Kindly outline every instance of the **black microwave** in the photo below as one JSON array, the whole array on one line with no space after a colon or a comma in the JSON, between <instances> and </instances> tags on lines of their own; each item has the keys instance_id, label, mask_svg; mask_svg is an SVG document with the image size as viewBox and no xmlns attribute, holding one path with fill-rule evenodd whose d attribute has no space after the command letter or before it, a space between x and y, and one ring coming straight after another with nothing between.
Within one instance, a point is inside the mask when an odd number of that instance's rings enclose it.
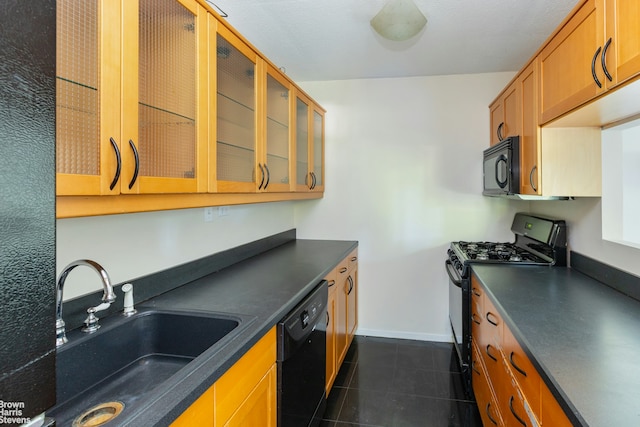
<instances>
[{"instance_id":1,"label":"black microwave","mask_svg":"<svg viewBox=\"0 0 640 427\"><path fill-rule=\"evenodd\" d=\"M506 138L487 149L483 153L483 194L489 196L494 196L515 194L519 194L520 180L520 157L519 136L512 136Z\"/></svg>"}]
</instances>

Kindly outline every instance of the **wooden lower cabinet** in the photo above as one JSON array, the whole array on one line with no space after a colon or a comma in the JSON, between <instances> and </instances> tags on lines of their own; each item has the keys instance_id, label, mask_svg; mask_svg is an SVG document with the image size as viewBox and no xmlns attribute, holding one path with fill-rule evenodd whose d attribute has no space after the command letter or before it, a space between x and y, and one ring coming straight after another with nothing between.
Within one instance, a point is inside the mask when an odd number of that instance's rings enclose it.
<instances>
[{"instance_id":1,"label":"wooden lower cabinet","mask_svg":"<svg viewBox=\"0 0 640 427\"><path fill-rule=\"evenodd\" d=\"M345 358L346 354L355 334L357 327L357 249L354 249L347 257L342 260L327 279L329 284L327 335L327 354L326 387L327 394L329 394L337 373ZM336 278L333 286L331 277Z\"/></svg>"},{"instance_id":2,"label":"wooden lower cabinet","mask_svg":"<svg viewBox=\"0 0 640 427\"><path fill-rule=\"evenodd\" d=\"M326 334L326 384L325 388L328 395L335 380L337 373L336 334L337 294L337 285L336 278L337 270L335 267L330 274L325 279L328 283L327 321Z\"/></svg>"},{"instance_id":3,"label":"wooden lower cabinet","mask_svg":"<svg viewBox=\"0 0 640 427\"><path fill-rule=\"evenodd\" d=\"M503 323L503 318L487 295L486 290L472 274L472 385L484 426L508 426L521 427L558 426L563 427L572 425L564 412L507 325Z\"/></svg>"},{"instance_id":4,"label":"wooden lower cabinet","mask_svg":"<svg viewBox=\"0 0 640 427\"><path fill-rule=\"evenodd\" d=\"M276 394L277 390L276 361L276 331L275 326L220 378L177 419L171 425L172 427L211 426L254 426L275 427L277 422L277 406Z\"/></svg>"}]
</instances>

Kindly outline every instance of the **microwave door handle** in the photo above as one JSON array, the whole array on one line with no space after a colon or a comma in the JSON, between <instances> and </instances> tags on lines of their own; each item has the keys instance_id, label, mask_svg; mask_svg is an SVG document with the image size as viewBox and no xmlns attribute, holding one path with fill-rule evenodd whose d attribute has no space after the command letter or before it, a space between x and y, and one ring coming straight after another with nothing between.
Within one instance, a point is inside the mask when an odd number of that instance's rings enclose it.
<instances>
[{"instance_id":1,"label":"microwave door handle","mask_svg":"<svg viewBox=\"0 0 640 427\"><path fill-rule=\"evenodd\" d=\"M508 182L508 176L505 176L504 180L502 181L500 180L499 175L499 171L500 163L504 161L505 167L505 169L508 173L508 169L507 158L505 155L501 154L497 159L495 163L495 179L498 186L502 189L503 189L507 186ZM509 175L506 172L505 175Z\"/></svg>"}]
</instances>

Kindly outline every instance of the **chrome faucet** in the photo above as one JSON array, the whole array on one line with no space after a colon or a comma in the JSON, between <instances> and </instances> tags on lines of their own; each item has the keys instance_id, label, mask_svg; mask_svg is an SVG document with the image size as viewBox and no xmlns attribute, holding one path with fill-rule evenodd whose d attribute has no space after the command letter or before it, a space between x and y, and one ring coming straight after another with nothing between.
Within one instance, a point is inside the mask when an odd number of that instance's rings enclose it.
<instances>
[{"instance_id":1,"label":"chrome faucet","mask_svg":"<svg viewBox=\"0 0 640 427\"><path fill-rule=\"evenodd\" d=\"M83 331L88 332L93 332L99 328L98 319L95 315L95 312L108 308L112 302L114 302L116 298L110 279L105 269L100 264L91 260L84 259L74 261L65 267L58 279L56 289L56 345L57 347L67 342L65 330L65 323L62 315L64 283L69 273L75 268L79 266L88 266L95 270L99 275L103 285L103 289L102 304L92 307L87 310L88 314Z\"/></svg>"}]
</instances>

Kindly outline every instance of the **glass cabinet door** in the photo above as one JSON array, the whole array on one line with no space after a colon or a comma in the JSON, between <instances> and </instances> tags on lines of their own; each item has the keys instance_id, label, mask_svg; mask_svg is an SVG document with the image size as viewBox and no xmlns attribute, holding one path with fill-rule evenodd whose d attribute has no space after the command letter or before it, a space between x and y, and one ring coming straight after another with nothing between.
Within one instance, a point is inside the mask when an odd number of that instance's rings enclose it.
<instances>
[{"instance_id":1,"label":"glass cabinet door","mask_svg":"<svg viewBox=\"0 0 640 427\"><path fill-rule=\"evenodd\" d=\"M132 60L124 63L123 70L124 98L123 163L127 167L123 172L122 192L145 193L197 192L197 175L204 172L198 166L198 105L198 88L199 78L198 49L199 37L206 37L206 26L199 25L198 16L201 7L193 0L140 0L136 17L138 21L137 55L132 54L136 50L135 35L128 31L135 23L128 24L133 14L125 12L125 55ZM128 0L125 7L134 8L129 3L137 2Z\"/></svg>"},{"instance_id":2,"label":"glass cabinet door","mask_svg":"<svg viewBox=\"0 0 640 427\"><path fill-rule=\"evenodd\" d=\"M297 96L296 101L296 184L298 191L302 191L310 189L312 184L311 177L309 173L309 110L309 106L306 101Z\"/></svg>"},{"instance_id":3,"label":"glass cabinet door","mask_svg":"<svg viewBox=\"0 0 640 427\"><path fill-rule=\"evenodd\" d=\"M274 72L266 72L266 117L265 154L263 159L266 178L261 189L268 191L289 191L291 167L290 156L290 84L282 77Z\"/></svg>"},{"instance_id":4,"label":"glass cabinet door","mask_svg":"<svg viewBox=\"0 0 640 427\"><path fill-rule=\"evenodd\" d=\"M120 8L114 1L102 6L99 0L76 1L72 0L57 0L56 127L56 170L57 174L56 195L94 195L119 193L119 174L120 90L119 62L120 54ZM105 57L113 58L112 67L101 70L101 63ZM115 23L115 30L101 31L102 27L113 27Z\"/></svg>"},{"instance_id":5,"label":"glass cabinet door","mask_svg":"<svg viewBox=\"0 0 640 427\"><path fill-rule=\"evenodd\" d=\"M219 24L216 39L216 60L217 64L216 97L217 110L215 156L216 167L215 172L216 179L214 191L221 192L254 192L256 188L256 137L257 125L256 67L257 55L227 29Z\"/></svg>"},{"instance_id":6,"label":"glass cabinet door","mask_svg":"<svg viewBox=\"0 0 640 427\"><path fill-rule=\"evenodd\" d=\"M313 111L313 157L312 162L313 166L312 170L313 188L314 191L324 191L324 113L315 109Z\"/></svg>"}]
</instances>

